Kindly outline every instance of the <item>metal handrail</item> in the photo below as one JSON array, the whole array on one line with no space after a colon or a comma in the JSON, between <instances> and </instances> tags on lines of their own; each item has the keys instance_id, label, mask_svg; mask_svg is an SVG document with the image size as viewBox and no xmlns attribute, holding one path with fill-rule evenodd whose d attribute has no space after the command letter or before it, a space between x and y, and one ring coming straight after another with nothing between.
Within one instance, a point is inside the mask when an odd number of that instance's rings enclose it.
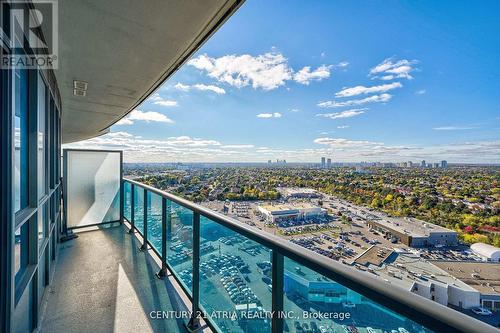
<instances>
[{"instance_id":1,"label":"metal handrail","mask_svg":"<svg viewBox=\"0 0 500 333\"><path fill-rule=\"evenodd\" d=\"M360 271L281 238L251 226L242 223L237 220L169 193L131 179L124 178L123 180L144 189L191 210L196 213L222 225L275 251L331 279L379 304L383 305L395 312L404 316L438 333L445 332L481 333L498 332L496 328L483 322L399 287L386 283L367 272Z\"/></svg>"}]
</instances>

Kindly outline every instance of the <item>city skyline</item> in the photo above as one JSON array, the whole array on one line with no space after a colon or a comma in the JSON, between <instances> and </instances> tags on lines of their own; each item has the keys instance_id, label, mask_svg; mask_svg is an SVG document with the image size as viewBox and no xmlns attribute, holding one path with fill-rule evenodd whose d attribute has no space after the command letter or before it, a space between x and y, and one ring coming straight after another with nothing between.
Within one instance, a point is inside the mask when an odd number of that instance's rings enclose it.
<instances>
[{"instance_id":1,"label":"city skyline","mask_svg":"<svg viewBox=\"0 0 500 333\"><path fill-rule=\"evenodd\" d=\"M278 3L270 4L271 10L261 11L262 1L247 2L197 53L154 94L135 110L112 127L110 134L71 145L73 147L123 149L125 162L265 162L278 159L290 162L316 162L323 156L332 157L333 162L398 162L426 160L436 162L446 160L450 163L500 163L499 117L496 105L495 87L499 86L500 68L494 56L500 49L499 37L495 33L500 27L492 14L499 5L493 2L479 8L467 3L452 8L438 3L373 2L369 3L344 2L307 4L290 1L285 9Z\"/></svg>"}]
</instances>

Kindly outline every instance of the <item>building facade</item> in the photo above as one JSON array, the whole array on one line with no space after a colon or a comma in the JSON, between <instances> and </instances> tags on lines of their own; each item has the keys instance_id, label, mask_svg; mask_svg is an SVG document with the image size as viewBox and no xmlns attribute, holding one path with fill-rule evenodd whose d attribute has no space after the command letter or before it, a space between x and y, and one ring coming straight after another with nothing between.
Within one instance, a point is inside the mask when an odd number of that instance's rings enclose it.
<instances>
[{"instance_id":1,"label":"building facade","mask_svg":"<svg viewBox=\"0 0 500 333\"><path fill-rule=\"evenodd\" d=\"M270 205L258 206L258 211L263 215L267 222L275 224L276 223L284 222L289 221L303 221L316 218L321 217L326 215L326 211L321 208L316 206L303 204L297 205L281 204L283 205Z\"/></svg>"},{"instance_id":2,"label":"building facade","mask_svg":"<svg viewBox=\"0 0 500 333\"><path fill-rule=\"evenodd\" d=\"M454 246L458 244L458 236L455 231L451 230L414 219L411 221L407 221L400 219L396 221L392 221L381 219L376 220L368 220L366 225L408 246L415 247L444 246Z\"/></svg>"},{"instance_id":3,"label":"building facade","mask_svg":"<svg viewBox=\"0 0 500 333\"><path fill-rule=\"evenodd\" d=\"M57 237L61 229L61 183L60 179L61 131L61 101L53 70L19 65L1 68L0 86L1 92L1 168L1 194L0 266L0 332L30 332L37 327L40 314L40 306L53 275L58 242ZM31 53L21 27L7 15L2 16L2 29L9 34L10 44L3 38L1 42L2 60L20 52ZM19 10L28 10L27 4ZM37 33L42 34L39 28L34 28Z\"/></svg>"}]
</instances>

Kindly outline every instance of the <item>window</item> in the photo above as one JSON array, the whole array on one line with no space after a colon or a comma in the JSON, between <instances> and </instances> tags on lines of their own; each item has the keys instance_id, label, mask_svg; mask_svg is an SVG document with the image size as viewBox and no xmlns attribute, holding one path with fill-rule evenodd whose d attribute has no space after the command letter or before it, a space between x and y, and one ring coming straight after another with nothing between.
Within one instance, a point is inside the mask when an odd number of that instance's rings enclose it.
<instances>
[{"instance_id":1,"label":"window","mask_svg":"<svg viewBox=\"0 0 500 333\"><path fill-rule=\"evenodd\" d=\"M46 136L47 132L47 119L46 96L46 87L41 75L38 75L38 138L37 142L38 148L38 199L40 200L47 192L46 162L47 144L47 140Z\"/></svg>"},{"instance_id":2,"label":"window","mask_svg":"<svg viewBox=\"0 0 500 333\"><path fill-rule=\"evenodd\" d=\"M28 106L27 102L28 84L28 78L26 69L15 68L13 71L14 98L13 96L14 124L14 147L15 145L14 160L15 167L14 174L14 211L16 212L26 207L28 203Z\"/></svg>"},{"instance_id":3,"label":"window","mask_svg":"<svg viewBox=\"0 0 500 333\"><path fill-rule=\"evenodd\" d=\"M39 208L38 213L38 241L40 247L43 243L43 241L47 235L47 229L47 204L44 204L43 206Z\"/></svg>"},{"instance_id":4,"label":"window","mask_svg":"<svg viewBox=\"0 0 500 333\"><path fill-rule=\"evenodd\" d=\"M14 256L15 254L14 262L15 280L18 281L28 263L28 223L25 223L24 225L15 231L15 237Z\"/></svg>"}]
</instances>

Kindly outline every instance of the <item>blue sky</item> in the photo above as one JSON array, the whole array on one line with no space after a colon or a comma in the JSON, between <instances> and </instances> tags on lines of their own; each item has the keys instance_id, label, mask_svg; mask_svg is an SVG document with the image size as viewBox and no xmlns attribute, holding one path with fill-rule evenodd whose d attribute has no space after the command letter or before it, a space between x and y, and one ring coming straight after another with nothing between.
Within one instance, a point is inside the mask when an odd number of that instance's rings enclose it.
<instances>
[{"instance_id":1,"label":"blue sky","mask_svg":"<svg viewBox=\"0 0 500 333\"><path fill-rule=\"evenodd\" d=\"M500 114L498 105L500 88L500 21L497 16L500 11L500 1L275 1L248 0L234 16L174 75L155 94L128 117L112 127L111 134L78 144L82 146L123 147L126 161L168 162L173 161L263 161L279 159L301 162L318 161L321 156L331 157L334 161L439 161L444 158L451 162L500 162Z\"/></svg>"}]
</instances>

